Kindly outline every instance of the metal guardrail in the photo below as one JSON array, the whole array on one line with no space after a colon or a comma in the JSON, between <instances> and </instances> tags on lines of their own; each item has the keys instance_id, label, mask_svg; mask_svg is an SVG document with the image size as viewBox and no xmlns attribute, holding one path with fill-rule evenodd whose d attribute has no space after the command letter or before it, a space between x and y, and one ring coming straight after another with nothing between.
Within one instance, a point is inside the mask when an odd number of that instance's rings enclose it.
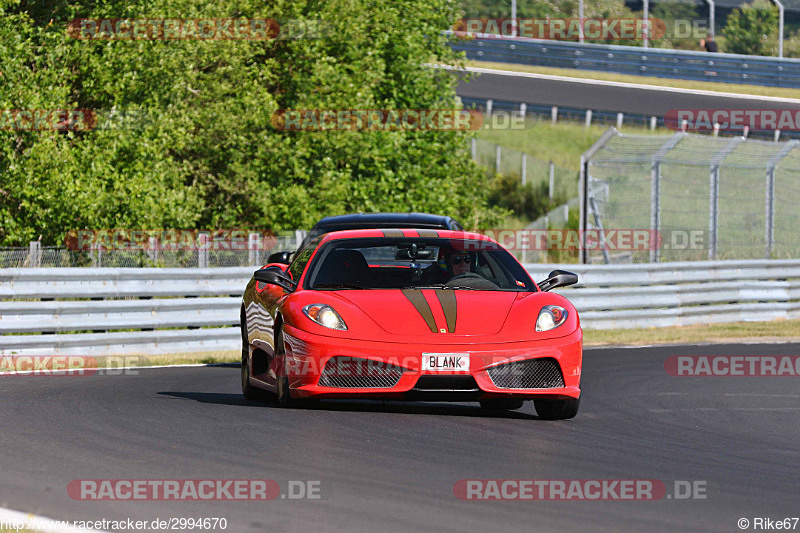
<instances>
[{"instance_id":1,"label":"metal guardrail","mask_svg":"<svg viewBox=\"0 0 800 533\"><path fill-rule=\"evenodd\" d=\"M79 354L83 355L175 353L226 350L236 350L240 342L239 315L242 293L253 272L253 267L202 269L148 268L46 268L0 269L0 354Z\"/></svg>"},{"instance_id":2,"label":"metal guardrail","mask_svg":"<svg viewBox=\"0 0 800 533\"><path fill-rule=\"evenodd\" d=\"M469 59L476 60L612 72L644 76L782 87L800 88L800 59L781 59L769 57L689 51L556 41L522 38L495 38L458 39L452 46L456 50L464 51Z\"/></svg>"},{"instance_id":3,"label":"metal guardrail","mask_svg":"<svg viewBox=\"0 0 800 533\"><path fill-rule=\"evenodd\" d=\"M114 354L145 354L237 350L240 342L239 315L242 293L252 273L252 267L212 269L0 269L0 355L69 354L93 355ZM800 260L759 260L618 265L524 265L536 280L544 279L551 269L566 268L579 273L580 284L558 291L569 298L579 311L584 329L655 327L737 321L758 321L800 317Z\"/></svg>"}]
</instances>

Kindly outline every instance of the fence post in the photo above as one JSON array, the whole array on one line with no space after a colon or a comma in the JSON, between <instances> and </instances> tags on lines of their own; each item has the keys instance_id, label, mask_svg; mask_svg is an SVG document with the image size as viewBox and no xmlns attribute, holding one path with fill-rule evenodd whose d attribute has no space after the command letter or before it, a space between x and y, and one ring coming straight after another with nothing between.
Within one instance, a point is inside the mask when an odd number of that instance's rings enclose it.
<instances>
[{"instance_id":1,"label":"fence post","mask_svg":"<svg viewBox=\"0 0 800 533\"><path fill-rule=\"evenodd\" d=\"M738 144L744 140L744 137L737 137L732 139L718 152L712 157L710 172L709 213L709 249L708 254L710 260L716 259L718 249L719 227L719 196L720 166L723 161L735 148Z\"/></svg>"},{"instance_id":2,"label":"fence post","mask_svg":"<svg viewBox=\"0 0 800 533\"><path fill-rule=\"evenodd\" d=\"M524 187L526 185L526 181L527 159L527 154L523 152L522 155L521 179L521 182Z\"/></svg>"},{"instance_id":3,"label":"fence post","mask_svg":"<svg viewBox=\"0 0 800 533\"><path fill-rule=\"evenodd\" d=\"M41 257L42 259L41 242L39 241L31 241L29 244L29 267L33 268L37 268L41 267Z\"/></svg>"},{"instance_id":4,"label":"fence post","mask_svg":"<svg viewBox=\"0 0 800 533\"><path fill-rule=\"evenodd\" d=\"M200 233L198 236L198 268L208 268L208 258L209 238L209 234L205 233Z\"/></svg>"},{"instance_id":5,"label":"fence post","mask_svg":"<svg viewBox=\"0 0 800 533\"><path fill-rule=\"evenodd\" d=\"M770 259L773 250L774 242L774 234L775 212L774 208L775 192L775 173L778 163L788 154L800 144L799 140L794 140L786 143L780 151L771 158L767 164L767 171L766 175L767 179L765 200L766 204L765 239L766 243L765 250L765 259Z\"/></svg>"},{"instance_id":6,"label":"fence post","mask_svg":"<svg viewBox=\"0 0 800 533\"><path fill-rule=\"evenodd\" d=\"M500 173L501 163L501 145L497 144L499 145L496 145L495 156L496 157L495 162L495 173Z\"/></svg>"},{"instance_id":7,"label":"fence post","mask_svg":"<svg viewBox=\"0 0 800 533\"><path fill-rule=\"evenodd\" d=\"M651 177L651 234L655 236L660 230L660 206L661 166L661 161L666 154L677 145L680 140L688 134L680 131L672 135L670 139L652 156ZM649 252L649 262L659 262L660 258L660 249L656 246L652 246Z\"/></svg>"}]
</instances>

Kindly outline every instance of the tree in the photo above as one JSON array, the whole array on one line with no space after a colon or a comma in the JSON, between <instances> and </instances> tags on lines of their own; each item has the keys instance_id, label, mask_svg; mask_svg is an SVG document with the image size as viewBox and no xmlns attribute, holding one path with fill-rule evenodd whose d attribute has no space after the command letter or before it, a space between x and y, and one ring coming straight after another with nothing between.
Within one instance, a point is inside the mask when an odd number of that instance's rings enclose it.
<instances>
[{"instance_id":1,"label":"tree","mask_svg":"<svg viewBox=\"0 0 800 533\"><path fill-rule=\"evenodd\" d=\"M453 75L428 66L429 62L460 63L443 33L461 16L451 0L409 0L401 5L377 0L313 0L237 1L235 6L210 0L173 0L133 3L122 0L61 0L37 1L0 0L0 109L93 109L105 117L102 127L82 132L0 130L0 245L21 245L42 235L44 244L61 244L68 229L97 228L233 228L277 230L308 227L322 216L361 211L428 211L457 217L472 228L496 225L505 211L489 207L482 171L468 158L469 131L296 132L274 129L270 119L279 109L451 109L458 106ZM264 40L78 40L66 34L67 23L74 18L174 18L178 12L182 18L265 18L308 21L320 30L311 38Z\"/></svg>"},{"instance_id":2,"label":"tree","mask_svg":"<svg viewBox=\"0 0 800 533\"><path fill-rule=\"evenodd\" d=\"M726 40L725 51L731 53L769 56L777 54L778 31L778 8L766 0L755 0L751 3L744 4L732 11L723 30Z\"/></svg>"}]
</instances>

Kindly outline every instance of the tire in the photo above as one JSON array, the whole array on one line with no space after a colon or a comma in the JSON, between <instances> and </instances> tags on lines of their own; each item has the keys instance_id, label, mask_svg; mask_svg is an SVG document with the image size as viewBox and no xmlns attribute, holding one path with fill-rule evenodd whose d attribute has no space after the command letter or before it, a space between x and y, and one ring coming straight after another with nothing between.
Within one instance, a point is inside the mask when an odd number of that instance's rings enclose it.
<instances>
[{"instance_id":1,"label":"tire","mask_svg":"<svg viewBox=\"0 0 800 533\"><path fill-rule=\"evenodd\" d=\"M242 354L241 377L242 394L246 399L256 401L265 401L270 399L269 393L262 389L252 386L249 382L250 375L249 354L249 342L247 336L245 318L243 314L241 327L242 333Z\"/></svg>"},{"instance_id":2,"label":"tire","mask_svg":"<svg viewBox=\"0 0 800 533\"><path fill-rule=\"evenodd\" d=\"M512 398L492 398L478 401L482 408L494 410L512 410L521 408L524 402L523 400Z\"/></svg>"},{"instance_id":3,"label":"tire","mask_svg":"<svg viewBox=\"0 0 800 533\"><path fill-rule=\"evenodd\" d=\"M575 399L559 400L534 400L536 411L539 418L546 420L561 420L570 419L576 416L579 409L580 402L580 398Z\"/></svg>"}]
</instances>

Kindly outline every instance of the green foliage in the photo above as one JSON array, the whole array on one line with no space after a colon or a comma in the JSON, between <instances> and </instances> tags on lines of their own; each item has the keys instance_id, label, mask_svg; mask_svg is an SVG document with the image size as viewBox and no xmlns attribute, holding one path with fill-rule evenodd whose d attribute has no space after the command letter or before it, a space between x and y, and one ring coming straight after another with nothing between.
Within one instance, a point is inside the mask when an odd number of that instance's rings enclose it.
<instances>
[{"instance_id":1,"label":"green foliage","mask_svg":"<svg viewBox=\"0 0 800 533\"><path fill-rule=\"evenodd\" d=\"M506 175L496 174L490 184L490 194L489 198L491 203L507 209L517 216L526 217L530 220L534 220L544 215L558 204L562 203L566 199L556 198L551 201L549 197L548 183L544 182L522 184L519 176L511 174Z\"/></svg>"},{"instance_id":2,"label":"green foliage","mask_svg":"<svg viewBox=\"0 0 800 533\"><path fill-rule=\"evenodd\" d=\"M726 41L725 51L731 53L770 56L777 54L778 29L778 8L767 0L755 0L751 3L745 4L732 11L723 30Z\"/></svg>"},{"instance_id":3,"label":"green foliage","mask_svg":"<svg viewBox=\"0 0 800 533\"><path fill-rule=\"evenodd\" d=\"M209 0L151 0L134 4L120 0L26 2L0 0L0 109L95 109L111 117L102 127L87 131L0 131L0 245L20 245L41 235L45 244L62 244L66 230L76 228L250 228L275 231L309 226L322 216L362 211L428 211L457 217L470 227L488 227L500 221L504 210L489 207L481 170L468 159L468 133L451 131L295 132L276 130L270 121L278 109L417 109L458 107L453 76L444 71L424 66L431 61L458 63L460 59L440 33L461 16L451 0L410 0L401 4L369 0L276 0L267 5L256 0L222 3ZM259 40L79 40L66 35L67 22L75 18L258 18L320 20L324 37L267 41ZM134 117L124 122L114 117Z\"/></svg>"}]
</instances>

